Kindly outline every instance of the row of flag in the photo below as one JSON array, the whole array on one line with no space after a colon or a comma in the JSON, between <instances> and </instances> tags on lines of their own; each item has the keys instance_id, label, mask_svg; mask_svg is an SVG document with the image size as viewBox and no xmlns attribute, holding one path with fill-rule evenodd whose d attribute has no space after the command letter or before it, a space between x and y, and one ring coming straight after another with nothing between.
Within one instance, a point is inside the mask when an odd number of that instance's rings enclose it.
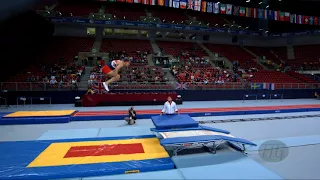
<instances>
[{"instance_id":1,"label":"row of flag","mask_svg":"<svg viewBox=\"0 0 320 180\"><path fill-rule=\"evenodd\" d=\"M271 90L275 90L275 84L273 83L252 83L251 85L251 89L253 90L260 89Z\"/></svg>"},{"instance_id":2,"label":"row of flag","mask_svg":"<svg viewBox=\"0 0 320 180\"><path fill-rule=\"evenodd\" d=\"M320 25L320 18L316 16L308 16L302 15L292 14L288 12L283 12L274 10L254 8L235 6L231 4L225 4L213 2L209 2L200 0L107 0L110 2L118 2L137 3L149 5L167 6L168 7L183 9L188 9L210 13L219 14L233 15L238 16L256 18L270 20L280 21L293 23L298 24L316 25Z\"/></svg>"}]
</instances>

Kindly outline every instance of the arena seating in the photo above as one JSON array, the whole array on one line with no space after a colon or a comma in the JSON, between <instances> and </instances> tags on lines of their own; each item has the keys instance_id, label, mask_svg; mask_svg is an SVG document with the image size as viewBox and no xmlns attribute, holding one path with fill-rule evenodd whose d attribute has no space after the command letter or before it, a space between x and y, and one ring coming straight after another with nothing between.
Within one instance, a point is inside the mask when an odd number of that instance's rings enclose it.
<instances>
[{"instance_id":1,"label":"arena seating","mask_svg":"<svg viewBox=\"0 0 320 180\"><path fill-rule=\"evenodd\" d=\"M196 20L205 23L205 25L209 25L211 27L223 27L224 24L228 24L230 22L225 21L222 17L215 14L209 14L201 12L193 11L188 12L186 13L192 17L195 17Z\"/></svg>"},{"instance_id":2,"label":"arena seating","mask_svg":"<svg viewBox=\"0 0 320 180\"><path fill-rule=\"evenodd\" d=\"M304 82L309 83L318 83L318 82L304 75L297 73L294 71L290 71L286 73L288 73L288 75L289 75Z\"/></svg>"},{"instance_id":3,"label":"arena seating","mask_svg":"<svg viewBox=\"0 0 320 180\"><path fill-rule=\"evenodd\" d=\"M239 46L227 45L209 44L205 44L206 47L211 51L219 54L225 57L232 62L233 61L237 61L240 63L240 67L245 68L253 68L262 69L262 68L257 62L252 59L256 58L244 50L240 47Z\"/></svg>"},{"instance_id":4,"label":"arena seating","mask_svg":"<svg viewBox=\"0 0 320 180\"><path fill-rule=\"evenodd\" d=\"M301 83L303 82L293 77L281 72L275 71L269 71L261 70L257 72L254 72L253 74L253 78L251 78L251 81L254 82L258 82L275 83Z\"/></svg>"},{"instance_id":5,"label":"arena seating","mask_svg":"<svg viewBox=\"0 0 320 180\"><path fill-rule=\"evenodd\" d=\"M271 54L270 48L266 47L257 47L247 46L246 48L261 58L264 56L266 57L266 60L270 60L278 65L280 65L282 63L281 60L272 53Z\"/></svg>"},{"instance_id":6,"label":"arena seating","mask_svg":"<svg viewBox=\"0 0 320 180\"><path fill-rule=\"evenodd\" d=\"M281 60L286 61L287 61L288 57L287 59L287 47L271 47L270 50L274 52Z\"/></svg>"},{"instance_id":7,"label":"arena seating","mask_svg":"<svg viewBox=\"0 0 320 180\"><path fill-rule=\"evenodd\" d=\"M164 50L164 54L169 54L174 56L175 57L176 57L182 54L182 52L188 52L190 55L198 57L208 56L208 55L198 44L189 42L183 42L165 41L157 41L157 43L160 49Z\"/></svg>"},{"instance_id":8,"label":"arena seating","mask_svg":"<svg viewBox=\"0 0 320 180\"><path fill-rule=\"evenodd\" d=\"M293 67L291 68L293 69L300 69L301 66L304 65L304 69L316 70L320 68L320 56L319 51L320 45L307 45L303 46L295 46L294 49L295 55L295 59L291 60L287 60L288 64Z\"/></svg>"},{"instance_id":9,"label":"arena seating","mask_svg":"<svg viewBox=\"0 0 320 180\"><path fill-rule=\"evenodd\" d=\"M67 61L73 61L74 56L78 56L79 52L91 52L94 42L95 38L74 37L55 37L46 50L41 58L46 61L53 62L59 62L62 57Z\"/></svg>"},{"instance_id":10,"label":"arena seating","mask_svg":"<svg viewBox=\"0 0 320 180\"><path fill-rule=\"evenodd\" d=\"M140 21L140 17L142 16L146 16L146 14L143 7L138 5L124 3L120 6L113 4L108 4L105 9L105 13L114 15L114 19L124 20L135 21Z\"/></svg>"},{"instance_id":11,"label":"arena seating","mask_svg":"<svg viewBox=\"0 0 320 180\"><path fill-rule=\"evenodd\" d=\"M152 15L153 17L157 17L164 23L184 24L186 20L189 20L188 16L186 16L182 10L178 9L166 8L164 9L160 7L147 7L149 11ZM165 14L164 12L165 10Z\"/></svg>"},{"instance_id":12,"label":"arena seating","mask_svg":"<svg viewBox=\"0 0 320 180\"><path fill-rule=\"evenodd\" d=\"M97 13L100 7L102 6L98 3L94 3L82 1L80 2L74 3L66 1L63 1L58 4L55 9L56 11L60 12L63 17L71 17L69 16L76 17L89 17L87 16L91 13Z\"/></svg>"}]
</instances>

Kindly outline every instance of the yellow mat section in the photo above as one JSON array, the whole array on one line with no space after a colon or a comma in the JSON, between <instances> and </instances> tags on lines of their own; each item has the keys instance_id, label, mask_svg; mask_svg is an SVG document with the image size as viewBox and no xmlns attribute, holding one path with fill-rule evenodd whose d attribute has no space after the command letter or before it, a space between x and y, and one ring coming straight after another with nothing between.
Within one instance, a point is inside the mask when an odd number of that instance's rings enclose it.
<instances>
[{"instance_id":1,"label":"yellow mat section","mask_svg":"<svg viewBox=\"0 0 320 180\"><path fill-rule=\"evenodd\" d=\"M73 114L76 111L74 110L58 110L54 111L19 111L3 116L6 117L28 117L45 116L64 116Z\"/></svg>"},{"instance_id":2,"label":"yellow mat section","mask_svg":"<svg viewBox=\"0 0 320 180\"><path fill-rule=\"evenodd\" d=\"M146 138L144 139L115 140L99 141L75 142L53 143L49 146L35 159L28 165L29 169L31 167L58 166L67 165L88 164L99 163L118 162L137 160L143 160L163 158L170 157L166 151L160 144L158 138ZM132 144L135 143L141 143L144 149L144 153L134 154L108 155L102 156L91 156L81 157L63 158L71 147L80 146L93 146L100 145L123 144Z\"/></svg>"}]
</instances>

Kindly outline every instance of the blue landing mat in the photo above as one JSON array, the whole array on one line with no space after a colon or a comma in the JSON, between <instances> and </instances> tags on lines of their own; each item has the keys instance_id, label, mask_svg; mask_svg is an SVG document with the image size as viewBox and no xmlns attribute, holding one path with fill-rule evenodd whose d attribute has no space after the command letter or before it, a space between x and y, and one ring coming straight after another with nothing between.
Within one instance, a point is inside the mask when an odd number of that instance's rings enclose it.
<instances>
[{"instance_id":1,"label":"blue landing mat","mask_svg":"<svg viewBox=\"0 0 320 180\"><path fill-rule=\"evenodd\" d=\"M320 111L320 108L298 108L296 109L291 109L271 110L259 110L243 111L239 111L219 112L206 112L188 113L189 116L194 117L215 116L223 116L238 115L242 115L263 114L284 113L301 112L305 112ZM98 116L74 116L72 117L72 121L82 121L101 120L122 120L127 116L121 115L100 115ZM141 114L137 117L140 119L149 119L153 116L157 116L159 114ZM185 113L181 113L182 116Z\"/></svg>"},{"instance_id":2,"label":"blue landing mat","mask_svg":"<svg viewBox=\"0 0 320 180\"><path fill-rule=\"evenodd\" d=\"M156 116L152 116L151 118L157 130L166 129L185 128L199 127L198 126L198 122L196 121L188 115L182 114L184 115L168 115Z\"/></svg>"},{"instance_id":3,"label":"blue landing mat","mask_svg":"<svg viewBox=\"0 0 320 180\"><path fill-rule=\"evenodd\" d=\"M19 179L54 179L63 178L86 177L119 174L124 174L125 171L132 170L139 170L142 172L173 169L174 165L171 158L165 158L118 162L98 163L90 164L72 165L37 167L27 167L28 165L53 143L66 142L100 141L105 140L115 140L134 139L149 138L155 136L135 136L133 137L122 137L100 138L78 139L63 140L39 141L1 142L0 145L0 179L3 180L10 179L14 180Z\"/></svg>"},{"instance_id":4,"label":"blue landing mat","mask_svg":"<svg viewBox=\"0 0 320 180\"><path fill-rule=\"evenodd\" d=\"M0 118L0 125L14 125L31 124L46 124L63 123L69 123L71 120L72 119L71 116L66 116L68 117L48 117L30 118Z\"/></svg>"},{"instance_id":5,"label":"blue landing mat","mask_svg":"<svg viewBox=\"0 0 320 180\"><path fill-rule=\"evenodd\" d=\"M173 158L173 160L176 166L182 174L185 179L247 179L275 179L279 180L283 178L265 168L258 163L241 153L228 151L229 152L220 152L220 151L216 154L206 153L191 155L177 156Z\"/></svg>"},{"instance_id":6,"label":"blue landing mat","mask_svg":"<svg viewBox=\"0 0 320 180\"><path fill-rule=\"evenodd\" d=\"M90 129L77 129L59 130L50 130L42 134L37 140L49 140L66 139L71 139L90 138L96 138L98 135L100 131L100 129L98 128L92 128Z\"/></svg>"}]
</instances>

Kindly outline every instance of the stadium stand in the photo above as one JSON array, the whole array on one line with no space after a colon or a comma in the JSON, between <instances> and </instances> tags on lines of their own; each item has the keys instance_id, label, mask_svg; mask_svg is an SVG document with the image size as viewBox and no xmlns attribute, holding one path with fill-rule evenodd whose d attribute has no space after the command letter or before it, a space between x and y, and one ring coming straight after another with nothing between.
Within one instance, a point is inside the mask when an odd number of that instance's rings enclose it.
<instances>
[{"instance_id":1,"label":"stadium stand","mask_svg":"<svg viewBox=\"0 0 320 180\"><path fill-rule=\"evenodd\" d=\"M123 6L118 6L114 4L108 4L105 9L105 13L107 14L111 14L113 15L113 19L125 20L134 21L140 21L141 18L140 17L146 16L146 12L145 12L143 7L142 6L138 6L134 4L123 4Z\"/></svg>"},{"instance_id":2,"label":"stadium stand","mask_svg":"<svg viewBox=\"0 0 320 180\"><path fill-rule=\"evenodd\" d=\"M98 11L101 6L101 5L97 3L87 2L83 1L75 3L71 1L60 1L56 7L55 6L55 10L61 13L61 16L66 17L88 17L89 14L98 12Z\"/></svg>"},{"instance_id":3,"label":"stadium stand","mask_svg":"<svg viewBox=\"0 0 320 180\"><path fill-rule=\"evenodd\" d=\"M266 47L253 47L247 46L246 48L261 58L263 58L263 56L267 59L265 60L270 60L278 65L279 65L283 62L279 59L280 58L274 55L276 54L273 54L270 50L270 48Z\"/></svg>"},{"instance_id":4,"label":"stadium stand","mask_svg":"<svg viewBox=\"0 0 320 180\"><path fill-rule=\"evenodd\" d=\"M291 69L301 69L301 67L304 69L312 70L316 70L320 68L320 55L318 50L320 46L318 45L305 45L303 46L295 46L294 49L295 55L295 59L289 60L290 59L287 60L288 64L293 68Z\"/></svg>"}]
</instances>

